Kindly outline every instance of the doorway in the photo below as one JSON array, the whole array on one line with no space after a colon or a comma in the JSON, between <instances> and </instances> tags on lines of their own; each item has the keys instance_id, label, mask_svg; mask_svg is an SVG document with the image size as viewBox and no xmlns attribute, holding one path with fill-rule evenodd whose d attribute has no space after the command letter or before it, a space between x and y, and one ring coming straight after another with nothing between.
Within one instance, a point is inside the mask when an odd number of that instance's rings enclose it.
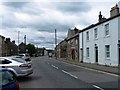
<instances>
[{"instance_id":1,"label":"doorway","mask_svg":"<svg viewBox=\"0 0 120 90\"><path fill-rule=\"evenodd\" d=\"M72 53L72 59L75 60L75 50L73 48Z\"/></svg>"},{"instance_id":2,"label":"doorway","mask_svg":"<svg viewBox=\"0 0 120 90\"><path fill-rule=\"evenodd\" d=\"M95 43L95 62L98 63L98 47Z\"/></svg>"},{"instance_id":3,"label":"doorway","mask_svg":"<svg viewBox=\"0 0 120 90\"><path fill-rule=\"evenodd\" d=\"M118 47L118 52L119 54L118 53L119 57L119 66L120 64L120 44Z\"/></svg>"}]
</instances>

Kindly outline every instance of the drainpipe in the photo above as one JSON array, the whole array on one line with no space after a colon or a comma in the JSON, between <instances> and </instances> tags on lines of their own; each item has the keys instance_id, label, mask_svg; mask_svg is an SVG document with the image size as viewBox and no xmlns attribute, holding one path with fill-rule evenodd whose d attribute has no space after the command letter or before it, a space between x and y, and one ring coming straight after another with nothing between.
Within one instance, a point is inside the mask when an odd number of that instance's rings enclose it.
<instances>
[{"instance_id":1,"label":"drainpipe","mask_svg":"<svg viewBox=\"0 0 120 90\"><path fill-rule=\"evenodd\" d=\"M83 38L83 31L82 33L82 58L81 63L83 63L83 58L84 54L83 49L84 51L83 47L84 49Z\"/></svg>"}]
</instances>

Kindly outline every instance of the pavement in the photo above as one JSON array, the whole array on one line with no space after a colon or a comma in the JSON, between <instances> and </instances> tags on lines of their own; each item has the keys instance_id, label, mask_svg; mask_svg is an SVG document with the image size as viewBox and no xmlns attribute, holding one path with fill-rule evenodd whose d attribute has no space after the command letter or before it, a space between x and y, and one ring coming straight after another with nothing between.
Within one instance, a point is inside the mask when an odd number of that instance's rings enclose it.
<instances>
[{"instance_id":1,"label":"pavement","mask_svg":"<svg viewBox=\"0 0 120 90\"><path fill-rule=\"evenodd\" d=\"M67 60L64 58L57 58L57 60L65 62L76 65L83 67L85 67L91 69L97 70L109 73L120 75L120 66L116 67L103 65L96 64L86 63L85 62L83 63L75 61ZM55 59L55 58L54 57L54 59Z\"/></svg>"}]
</instances>

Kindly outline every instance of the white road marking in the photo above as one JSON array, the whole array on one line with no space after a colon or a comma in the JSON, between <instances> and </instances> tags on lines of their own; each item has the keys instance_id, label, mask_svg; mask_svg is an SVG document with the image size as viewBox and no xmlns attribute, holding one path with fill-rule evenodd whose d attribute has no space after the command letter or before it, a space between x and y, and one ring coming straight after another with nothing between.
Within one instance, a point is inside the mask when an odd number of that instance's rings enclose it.
<instances>
[{"instance_id":1,"label":"white road marking","mask_svg":"<svg viewBox=\"0 0 120 90\"><path fill-rule=\"evenodd\" d=\"M98 72L106 74L117 77L120 77L120 75L115 74L103 71L97 70L90 68L89 68L82 66L74 65L69 63L63 62L63 63L77 67L78 67L89 70Z\"/></svg>"},{"instance_id":2,"label":"white road marking","mask_svg":"<svg viewBox=\"0 0 120 90\"><path fill-rule=\"evenodd\" d=\"M64 72L64 73L69 75L77 79L78 79L78 77L74 75L73 75L70 73L64 70L61 71Z\"/></svg>"},{"instance_id":3,"label":"white road marking","mask_svg":"<svg viewBox=\"0 0 120 90\"><path fill-rule=\"evenodd\" d=\"M94 85L92 86L98 89L103 90L105 90L100 87L96 85Z\"/></svg>"},{"instance_id":4,"label":"white road marking","mask_svg":"<svg viewBox=\"0 0 120 90\"><path fill-rule=\"evenodd\" d=\"M59 68L53 65L50 65L53 67L57 69Z\"/></svg>"}]
</instances>

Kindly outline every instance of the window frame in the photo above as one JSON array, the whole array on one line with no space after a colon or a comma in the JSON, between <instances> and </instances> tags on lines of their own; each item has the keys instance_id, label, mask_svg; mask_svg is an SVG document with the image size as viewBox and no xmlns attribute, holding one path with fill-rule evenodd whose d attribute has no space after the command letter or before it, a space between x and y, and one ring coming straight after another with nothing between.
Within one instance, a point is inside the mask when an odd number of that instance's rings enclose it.
<instances>
[{"instance_id":1,"label":"window frame","mask_svg":"<svg viewBox=\"0 0 120 90\"><path fill-rule=\"evenodd\" d=\"M86 34L86 41L89 41L89 31L87 31Z\"/></svg>"},{"instance_id":2,"label":"window frame","mask_svg":"<svg viewBox=\"0 0 120 90\"><path fill-rule=\"evenodd\" d=\"M110 45L105 45L105 57L106 59L110 58Z\"/></svg>"},{"instance_id":3,"label":"window frame","mask_svg":"<svg viewBox=\"0 0 120 90\"><path fill-rule=\"evenodd\" d=\"M109 23L108 23L106 24L105 25L105 36L109 36Z\"/></svg>"},{"instance_id":4,"label":"window frame","mask_svg":"<svg viewBox=\"0 0 120 90\"><path fill-rule=\"evenodd\" d=\"M94 31L94 39L98 39L98 28L95 28Z\"/></svg>"},{"instance_id":5,"label":"window frame","mask_svg":"<svg viewBox=\"0 0 120 90\"><path fill-rule=\"evenodd\" d=\"M86 49L86 58L89 58L90 56L90 52L88 51L90 51L88 46Z\"/></svg>"}]
</instances>

